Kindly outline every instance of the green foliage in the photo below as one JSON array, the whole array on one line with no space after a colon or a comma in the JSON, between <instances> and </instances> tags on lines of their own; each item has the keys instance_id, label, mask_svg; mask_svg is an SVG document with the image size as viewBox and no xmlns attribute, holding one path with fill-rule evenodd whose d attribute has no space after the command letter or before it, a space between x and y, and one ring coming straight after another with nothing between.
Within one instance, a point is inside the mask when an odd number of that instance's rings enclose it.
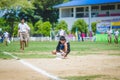
<instances>
[{"instance_id":1,"label":"green foliage","mask_svg":"<svg viewBox=\"0 0 120 80\"><path fill-rule=\"evenodd\" d=\"M21 16L24 17L26 16L20 15L20 13L34 15L31 13L35 12L33 10L34 8L32 2L33 1L29 2L28 0L1 0L0 3L0 5L1 3L0 8L4 10L5 8L7 10L5 14L3 16L7 23L10 27L9 29L11 30L9 30L11 35L15 35L16 33L17 32L13 33L15 22L18 21Z\"/></svg>"},{"instance_id":2,"label":"green foliage","mask_svg":"<svg viewBox=\"0 0 120 80\"><path fill-rule=\"evenodd\" d=\"M6 26L5 23L6 25L6 21L2 18L0 18L0 28L2 28L3 32Z\"/></svg>"},{"instance_id":3,"label":"green foliage","mask_svg":"<svg viewBox=\"0 0 120 80\"><path fill-rule=\"evenodd\" d=\"M69 1L70 0L65 0L63 1L64 3Z\"/></svg>"},{"instance_id":4,"label":"green foliage","mask_svg":"<svg viewBox=\"0 0 120 80\"><path fill-rule=\"evenodd\" d=\"M60 28L66 31L67 33L68 27L67 23L63 20L62 20L59 22L58 23L55 29L58 31Z\"/></svg>"},{"instance_id":5,"label":"green foliage","mask_svg":"<svg viewBox=\"0 0 120 80\"><path fill-rule=\"evenodd\" d=\"M16 37L18 33L18 24L20 23L16 22L14 28L13 35L12 36Z\"/></svg>"},{"instance_id":6,"label":"green foliage","mask_svg":"<svg viewBox=\"0 0 120 80\"><path fill-rule=\"evenodd\" d=\"M58 13L59 13L58 9L54 9L53 6L59 4L63 3L65 1L66 2L69 0L51 0L53 1L49 0L34 0L34 2L33 3L36 9L35 10L35 15L40 15L42 17L43 21L50 21L52 23L57 22L58 17Z\"/></svg>"},{"instance_id":7,"label":"green foliage","mask_svg":"<svg viewBox=\"0 0 120 80\"><path fill-rule=\"evenodd\" d=\"M8 8L13 4L15 4L15 0L0 0L0 9L3 8L7 7Z\"/></svg>"},{"instance_id":8,"label":"green foliage","mask_svg":"<svg viewBox=\"0 0 120 80\"><path fill-rule=\"evenodd\" d=\"M1 27L3 32L6 31L10 32L10 26L9 26L4 18L0 18L0 29Z\"/></svg>"},{"instance_id":9,"label":"green foliage","mask_svg":"<svg viewBox=\"0 0 120 80\"><path fill-rule=\"evenodd\" d=\"M42 24L43 24L42 20L39 20L39 21L35 23L35 28L34 26L35 33L33 34L42 34Z\"/></svg>"},{"instance_id":10,"label":"green foliage","mask_svg":"<svg viewBox=\"0 0 120 80\"><path fill-rule=\"evenodd\" d=\"M32 23L29 22L27 23L30 28L30 33L32 36L34 32L34 28Z\"/></svg>"},{"instance_id":11,"label":"green foliage","mask_svg":"<svg viewBox=\"0 0 120 80\"><path fill-rule=\"evenodd\" d=\"M30 3L28 0L1 0L0 3L0 8L7 8L8 9L19 6L19 7L27 9L28 8L34 8L32 4L32 0Z\"/></svg>"},{"instance_id":12,"label":"green foliage","mask_svg":"<svg viewBox=\"0 0 120 80\"><path fill-rule=\"evenodd\" d=\"M49 21L43 22L40 20L37 22L36 22L35 26L34 30L35 28L35 34L41 34L45 36L49 36L50 34L50 30L52 25L51 24Z\"/></svg>"},{"instance_id":13,"label":"green foliage","mask_svg":"<svg viewBox=\"0 0 120 80\"><path fill-rule=\"evenodd\" d=\"M86 33L88 29L87 30L87 25L85 21L82 19L77 19L79 20L75 21L72 27L72 30L71 30L74 34L76 30L77 27L78 31L83 32L85 32Z\"/></svg>"},{"instance_id":14,"label":"green foliage","mask_svg":"<svg viewBox=\"0 0 120 80\"><path fill-rule=\"evenodd\" d=\"M70 0L52 0L54 1L48 0L0 0L0 9L5 10L5 9L7 10L4 16L3 16L5 20L5 23L1 21L0 22L2 22L3 26L2 24L2 29L9 29L9 33L12 35L16 36L17 34L17 26L16 22L17 22L21 19L19 18L23 18L23 17L29 22L31 22L31 24L29 24L31 27L33 29L31 30L31 34L45 34L43 35L48 36L49 31L47 34L46 32L41 30L42 28L42 26L46 26L46 24L41 23L41 25L40 25L36 27L36 26L35 23L39 20L41 20L45 22L46 21L50 21L50 22L52 25L57 22L58 16L58 11L59 13L58 9L54 9L53 6L59 4L69 1ZM48 26L52 26L48 24L47 24ZM34 26L35 26L35 30L34 28L33 30L34 27L31 26ZM67 30L66 28L65 30Z\"/></svg>"},{"instance_id":15,"label":"green foliage","mask_svg":"<svg viewBox=\"0 0 120 80\"><path fill-rule=\"evenodd\" d=\"M97 22L93 22L92 25L92 30L95 34L96 32L96 28Z\"/></svg>"},{"instance_id":16,"label":"green foliage","mask_svg":"<svg viewBox=\"0 0 120 80\"><path fill-rule=\"evenodd\" d=\"M50 30L52 25L51 25L49 21L47 21L43 23L42 28L42 34L45 36L50 36Z\"/></svg>"}]
</instances>

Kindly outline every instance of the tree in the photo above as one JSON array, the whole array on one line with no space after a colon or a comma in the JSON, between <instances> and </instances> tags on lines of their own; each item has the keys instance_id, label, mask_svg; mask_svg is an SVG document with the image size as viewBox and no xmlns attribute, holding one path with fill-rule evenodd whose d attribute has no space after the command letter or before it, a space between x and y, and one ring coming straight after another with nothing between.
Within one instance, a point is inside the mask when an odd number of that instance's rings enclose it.
<instances>
[{"instance_id":1,"label":"tree","mask_svg":"<svg viewBox=\"0 0 120 80\"><path fill-rule=\"evenodd\" d=\"M38 34L42 34L42 27L43 21L41 20L37 21L35 24L34 31L35 31L34 35Z\"/></svg>"},{"instance_id":2,"label":"tree","mask_svg":"<svg viewBox=\"0 0 120 80\"><path fill-rule=\"evenodd\" d=\"M82 19L77 19L79 20L75 21L73 27L72 25L72 30L71 30L74 34L76 31L76 27L78 31L82 32L87 33L88 29L86 28L88 28L86 22Z\"/></svg>"},{"instance_id":3,"label":"tree","mask_svg":"<svg viewBox=\"0 0 120 80\"><path fill-rule=\"evenodd\" d=\"M32 23L30 22L27 23L30 28L30 35L32 36L34 32L34 27Z\"/></svg>"},{"instance_id":4,"label":"tree","mask_svg":"<svg viewBox=\"0 0 120 80\"><path fill-rule=\"evenodd\" d=\"M25 9L32 8L30 9L34 8L32 4L32 0L31 1L31 2L28 0L1 0L0 3L0 9L10 9L14 7L17 8L15 7L20 7Z\"/></svg>"},{"instance_id":5,"label":"tree","mask_svg":"<svg viewBox=\"0 0 120 80\"><path fill-rule=\"evenodd\" d=\"M6 31L10 32L10 26L9 26L4 18L0 18L0 28L2 28L2 32Z\"/></svg>"},{"instance_id":6,"label":"tree","mask_svg":"<svg viewBox=\"0 0 120 80\"><path fill-rule=\"evenodd\" d=\"M7 25L6 26L6 21L2 18L0 18L0 29L1 27L3 31L4 29Z\"/></svg>"},{"instance_id":7,"label":"tree","mask_svg":"<svg viewBox=\"0 0 120 80\"><path fill-rule=\"evenodd\" d=\"M93 22L92 25L92 30L95 34L96 32L96 28L97 22Z\"/></svg>"},{"instance_id":8,"label":"tree","mask_svg":"<svg viewBox=\"0 0 120 80\"><path fill-rule=\"evenodd\" d=\"M51 24L49 21L43 22L40 20L37 22L36 22L35 26L34 30L35 28L35 35L50 36L50 30L52 25Z\"/></svg>"},{"instance_id":9,"label":"tree","mask_svg":"<svg viewBox=\"0 0 120 80\"><path fill-rule=\"evenodd\" d=\"M52 26L49 21L47 21L43 23L42 28L42 34L45 36L50 36L50 34L51 26Z\"/></svg>"},{"instance_id":10,"label":"tree","mask_svg":"<svg viewBox=\"0 0 120 80\"><path fill-rule=\"evenodd\" d=\"M34 3L35 9L35 14L33 15L40 15L42 17L43 21L50 21L52 23L57 22L58 16L58 12L59 14L58 9L53 8L54 5L61 4L61 3L69 1L70 0L34 0L33 5Z\"/></svg>"},{"instance_id":11,"label":"tree","mask_svg":"<svg viewBox=\"0 0 120 80\"><path fill-rule=\"evenodd\" d=\"M67 23L63 20L59 21L61 22L58 22L57 26L54 28L58 31L60 28L66 31L67 33L68 27Z\"/></svg>"},{"instance_id":12,"label":"tree","mask_svg":"<svg viewBox=\"0 0 120 80\"><path fill-rule=\"evenodd\" d=\"M21 16L19 16L20 11L24 11L24 14L26 12L30 13L26 10L30 10L29 11L33 9L34 8L32 4L32 2L30 2L27 0L1 0L0 3L1 4L0 7L1 9L6 10L5 14L3 16L7 23L10 27L10 34L13 35L14 26L15 22L19 22L18 21Z\"/></svg>"}]
</instances>

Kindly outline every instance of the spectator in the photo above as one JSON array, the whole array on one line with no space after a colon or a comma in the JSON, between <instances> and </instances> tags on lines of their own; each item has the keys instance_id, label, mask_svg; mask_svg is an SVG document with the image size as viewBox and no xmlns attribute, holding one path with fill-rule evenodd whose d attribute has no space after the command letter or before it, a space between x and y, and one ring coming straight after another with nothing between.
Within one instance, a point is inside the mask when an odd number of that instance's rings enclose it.
<instances>
[{"instance_id":1,"label":"spectator","mask_svg":"<svg viewBox=\"0 0 120 80\"><path fill-rule=\"evenodd\" d=\"M5 44L7 47L9 42L10 44L9 35L9 34L6 30L3 34Z\"/></svg>"},{"instance_id":2,"label":"spectator","mask_svg":"<svg viewBox=\"0 0 120 80\"><path fill-rule=\"evenodd\" d=\"M118 43L119 31L116 29L114 33L114 41L117 45Z\"/></svg>"},{"instance_id":3,"label":"spectator","mask_svg":"<svg viewBox=\"0 0 120 80\"><path fill-rule=\"evenodd\" d=\"M111 44L112 40L112 29L109 28L107 31L108 37L108 43Z\"/></svg>"}]
</instances>

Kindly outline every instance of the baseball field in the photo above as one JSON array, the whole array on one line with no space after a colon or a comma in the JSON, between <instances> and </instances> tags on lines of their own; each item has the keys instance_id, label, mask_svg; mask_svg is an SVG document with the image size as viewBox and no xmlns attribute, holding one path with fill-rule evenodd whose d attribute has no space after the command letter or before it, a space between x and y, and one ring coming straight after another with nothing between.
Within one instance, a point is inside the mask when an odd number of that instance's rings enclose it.
<instances>
[{"instance_id":1,"label":"baseball field","mask_svg":"<svg viewBox=\"0 0 120 80\"><path fill-rule=\"evenodd\" d=\"M25 48L25 50L24 51L20 51L19 47L19 42L13 42L6 46L5 45L1 43L0 46L0 80L120 80L120 44L117 45L113 43L111 44L106 43L108 42L70 42L71 50L71 51L67 58L66 59L62 59L60 60L56 59L56 56L51 54L51 51L55 49L57 44L57 42L55 41L50 41L52 42L46 41L44 42L29 42L29 46Z\"/></svg>"}]
</instances>

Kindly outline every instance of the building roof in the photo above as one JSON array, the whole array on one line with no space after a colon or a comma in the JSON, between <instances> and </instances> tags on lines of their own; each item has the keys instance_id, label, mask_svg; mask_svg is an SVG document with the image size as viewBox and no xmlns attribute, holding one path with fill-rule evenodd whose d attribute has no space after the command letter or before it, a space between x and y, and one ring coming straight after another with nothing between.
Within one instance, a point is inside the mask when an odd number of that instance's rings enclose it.
<instances>
[{"instance_id":1,"label":"building roof","mask_svg":"<svg viewBox=\"0 0 120 80\"><path fill-rule=\"evenodd\" d=\"M120 0L74 0L61 4L54 6L54 8L68 7L79 6L85 6L92 5L105 4L116 3L120 3Z\"/></svg>"}]
</instances>

